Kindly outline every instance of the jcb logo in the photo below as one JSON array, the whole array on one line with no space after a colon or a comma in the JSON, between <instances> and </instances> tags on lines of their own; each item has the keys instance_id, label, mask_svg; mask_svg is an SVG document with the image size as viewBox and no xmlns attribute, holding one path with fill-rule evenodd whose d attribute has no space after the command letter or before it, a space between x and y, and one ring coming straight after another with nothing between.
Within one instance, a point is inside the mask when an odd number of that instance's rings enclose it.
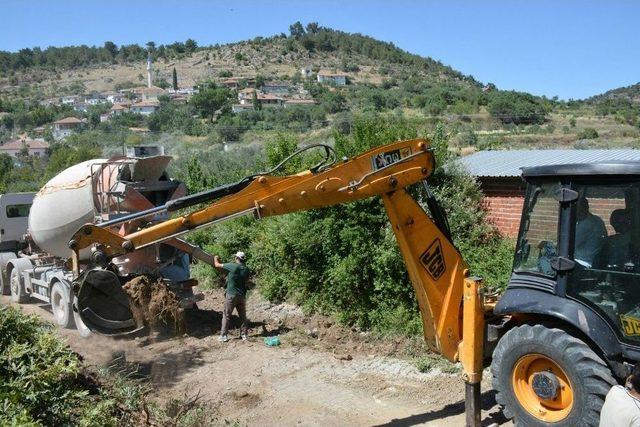
<instances>
[{"instance_id":1,"label":"jcb logo","mask_svg":"<svg viewBox=\"0 0 640 427\"><path fill-rule=\"evenodd\" d=\"M624 315L621 315L620 317L623 328L623 331L626 336L640 336L640 320L636 318Z\"/></svg>"},{"instance_id":2,"label":"jcb logo","mask_svg":"<svg viewBox=\"0 0 640 427\"><path fill-rule=\"evenodd\" d=\"M436 239L423 254L420 259L421 262L433 280L438 280L446 270L444 258L441 245L439 239Z\"/></svg>"}]
</instances>

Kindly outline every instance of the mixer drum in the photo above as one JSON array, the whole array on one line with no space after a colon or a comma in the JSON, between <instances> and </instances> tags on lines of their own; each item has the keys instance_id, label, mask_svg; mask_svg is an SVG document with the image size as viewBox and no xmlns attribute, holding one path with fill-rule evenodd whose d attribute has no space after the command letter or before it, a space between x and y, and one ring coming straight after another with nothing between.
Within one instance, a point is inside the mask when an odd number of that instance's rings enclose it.
<instances>
[{"instance_id":1,"label":"mixer drum","mask_svg":"<svg viewBox=\"0 0 640 427\"><path fill-rule=\"evenodd\" d=\"M106 162L106 159L93 159L73 166L65 170L47 182L35 197L29 216L29 231L34 242L43 250L55 256L62 258L68 258L71 254L68 244L70 237L84 224L94 222L94 189L91 177L92 171L92 165ZM93 167L93 172L100 168Z\"/></svg>"}]
</instances>

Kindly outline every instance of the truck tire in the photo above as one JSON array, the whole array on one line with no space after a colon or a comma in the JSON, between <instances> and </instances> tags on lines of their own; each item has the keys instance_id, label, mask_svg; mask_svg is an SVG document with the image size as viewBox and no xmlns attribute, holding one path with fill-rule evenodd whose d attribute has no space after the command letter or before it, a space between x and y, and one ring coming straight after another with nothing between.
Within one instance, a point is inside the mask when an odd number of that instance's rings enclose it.
<instances>
[{"instance_id":1,"label":"truck tire","mask_svg":"<svg viewBox=\"0 0 640 427\"><path fill-rule=\"evenodd\" d=\"M507 418L513 418L516 426L598 426L600 411L607 393L612 386L617 384L610 370L601 358L582 341L559 329L538 324L518 326L510 330L500 339L494 352L491 368L493 379L493 388L497 391L496 400Z\"/></svg>"},{"instance_id":2,"label":"truck tire","mask_svg":"<svg viewBox=\"0 0 640 427\"><path fill-rule=\"evenodd\" d=\"M91 330L85 325L77 311L77 299L74 295L72 310L74 322L79 335L83 338L89 338L92 334Z\"/></svg>"},{"instance_id":3,"label":"truck tire","mask_svg":"<svg viewBox=\"0 0 640 427\"><path fill-rule=\"evenodd\" d=\"M11 298L13 302L20 303L25 303L29 301L30 297L27 293L24 286L24 282L22 278L18 269L14 268L11 271L9 278L10 286Z\"/></svg>"},{"instance_id":4,"label":"truck tire","mask_svg":"<svg viewBox=\"0 0 640 427\"><path fill-rule=\"evenodd\" d=\"M8 261L16 258L16 254L12 252L0 252L0 286L2 295L11 295L10 285L9 280L10 282L9 272L7 269L7 265Z\"/></svg>"},{"instance_id":5,"label":"truck tire","mask_svg":"<svg viewBox=\"0 0 640 427\"><path fill-rule=\"evenodd\" d=\"M51 308L56 324L65 328L71 328L73 325L73 319L71 306L68 289L60 282L56 281L51 288L50 295Z\"/></svg>"}]
</instances>

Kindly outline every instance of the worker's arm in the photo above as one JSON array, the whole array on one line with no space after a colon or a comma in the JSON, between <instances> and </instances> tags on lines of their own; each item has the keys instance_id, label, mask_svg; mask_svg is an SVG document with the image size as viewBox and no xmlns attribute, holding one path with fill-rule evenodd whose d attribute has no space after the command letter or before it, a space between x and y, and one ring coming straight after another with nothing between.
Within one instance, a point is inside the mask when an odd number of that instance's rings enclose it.
<instances>
[{"instance_id":1,"label":"worker's arm","mask_svg":"<svg viewBox=\"0 0 640 427\"><path fill-rule=\"evenodd\" d=\"M220 262L218 255L214 255L214 261L213 266L217 269L221 271L223 270L223 263Z\"/></svg>"}]
</instances>

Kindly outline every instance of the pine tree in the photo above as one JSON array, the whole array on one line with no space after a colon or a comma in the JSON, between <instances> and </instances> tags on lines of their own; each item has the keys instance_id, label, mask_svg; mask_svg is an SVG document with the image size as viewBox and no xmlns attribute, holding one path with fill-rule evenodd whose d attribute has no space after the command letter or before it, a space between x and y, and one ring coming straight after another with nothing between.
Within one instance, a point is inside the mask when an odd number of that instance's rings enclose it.
<instances>
[{"instance_id":1,"label":"pine tree","mask_svg":"<svg viewBox=\"0 0 640 427\"><path fill-rule=\"evenodd\" d=\"M252 102L254 110L260 110L262 109L262 105L259 100L257 96L257 92L255 91L253 91L252 98Z\"/></svg>"},{"instance_id":2,"label":"pine tree","mask_svg":"<svg viewBox=\"0 0 640 427\"><path fill-rule=\"evenodd\" d=\"M173 69L173 87L174 91L177 91L178 89L178 84L177 73L175 67Z\"/></svg>"}]
</instances>

